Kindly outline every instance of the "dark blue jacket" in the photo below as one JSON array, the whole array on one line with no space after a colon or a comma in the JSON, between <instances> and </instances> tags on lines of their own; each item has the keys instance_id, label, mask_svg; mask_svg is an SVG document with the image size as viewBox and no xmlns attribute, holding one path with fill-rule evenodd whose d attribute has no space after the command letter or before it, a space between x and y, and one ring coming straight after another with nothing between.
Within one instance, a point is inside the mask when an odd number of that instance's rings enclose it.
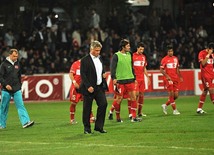
<instances>
[{"instance_id":1,"label":"dark blue jacket","mask_svg":"<svg viewBox=\"0 0 214 155\"><path fill-rule=\"evenodd\" d=\"M2 89L7 91L13 93L19 90L21 90L21 76L20 65L18 61L15 62L14 65L10 63L7 59L5 59L0 66L0 82L2 86ZM8 91L6 88L6 85L10 85L12 87L12 91Z\"/></svg>"}]
</instances>

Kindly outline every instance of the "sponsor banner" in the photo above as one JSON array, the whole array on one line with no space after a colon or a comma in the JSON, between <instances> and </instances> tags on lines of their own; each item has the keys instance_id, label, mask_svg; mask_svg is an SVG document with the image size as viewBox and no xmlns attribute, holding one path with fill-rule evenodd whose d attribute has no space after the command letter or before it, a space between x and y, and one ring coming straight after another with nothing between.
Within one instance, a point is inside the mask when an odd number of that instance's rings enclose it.
<instances>
[{"instance_id":1,"label":"sponsor banner","mask_svg":"<svg viewBox=\"0 0 214 155\"><path fill-rule=\"evenodd\" d=\"M70 92L70 88L72 83L71 82L71 78L70 80L69 74L64 74L63 78L63 82L64 88L63 87L64 95L64 99L69 99Z\"/></svg>"},{"instance_id":2,"label":"sponsor banner","mask_svg":"<svg viewBox=\"0 0 214 155\"><path fill-rule=\"evenodd\" d=\"M165 90L164 86L163 75L158 71L148 71L148 74L150 78L151 83L148 87L147 81L145 79L146 83L145 81L146 85L146 89L145 92L156 91L160 91ZM193 70L181 70L181 74L183 78L183 82L180 83L180 91L194 91L194 74Z\"/></svg>"},{"instance_id":3,"label":"sponsor banner","mask_svg":"<svg viewBox=\"0 0 214 155\"><path fill-rule=\"evenodd\" d=\"M63 81L62 77L64 76L60 75L35 75L33 76L23 76L22 79L22 85L23 99L26 101L49 100L63 100L63 88L62 81Z\"/></svg>"},{"instance_id":4,"label":"sponsor banner","mask_svg":"<svg viewBox=\"0 0 214 155\"><path fill-rule=\"evenodd\" d=\"M148 87L147 80L147 78L145 78L146 83L145 90L145 96L160 96L167 95L167 92L165 88L164 87L163 75L161 74L159 70L151 70L153 71L148 71L149 78L150 78L151 83ZM180 90L180 94L183 95L194 95L194 70L181 70L181 73L184 81L181 83ZM69 91L71 83L71 82L68 75L65 74L64 77L64 84L65 88L64 89L65 99L68 99L69 97ZM109 87L109 91L105 93L107 94L107 97L111 97L114 91L114 88L113 83L111 79L110 72L107 72L107 76L106 80Z\"/></svg>"},{"instance_id":5,"label":"sponsor banner","mask_svg":"<svg viewBox=\"0 0 214 155\"><path fill-rule=\"evenodd\" d=\"M145 96L163 96L168 95L167 91L164 86L164 84L163 75L157 70L158 71L154 70L155 71L148 71L148 74L150 78L151 83L148 87L147 78L145 78L146 89L145 90ZM180 83L180 87L179 92L180 95L194 95L194 71L192 70L182 70L180 71L183 78L183 82Z\"/></svg>"},{"instance_id":6,"label":"sponsor banner","mask_svg":"<svg viewBox=\"0 0 214 155\"><path fill-rule=\"evenodd\" d=\"M163 75L159 72L161 71L152 70L154 71L148 71L148 73L151 83L152 84L148 85L146 76L145 79L145 85L146 83L145 90L145 94L149 94L154 93L156 95L159 91L161 96L166 90L164 87ZM187 92L185 93L192 92L193 94L194 90L194 71L192 70L181 70L181 73L183 77L183 81L180 86L180 91L183 92ZM109 92L107 93L113 93L113 86L112 81L110 75L110 74L108 71L107 82L109 86Z\"/></svg>"},{"instance_id":7,"label":"sponsor banner","mask_svg":"<svg viewBox=\"0 0 214 155\"><path fill-rule=\"evenodd\" d=\"M195 87L194 85L195 89L195 93L193 94L197 95L201 95L203 88L201 78L201 73L200 69L195 69L194 71L195 75L194 73L195 85Z\"/></svg>"},{"instance_id":8,"label":"sponsor banner","mask_svg":"<svg viewBox=\"0 0 214 155\"><path fill-rule=\"evenodd\" d=\"M194 94L197 95L201 95L202 91L203 91L203 87L201 79L201 73L200 69L195 69L194 72L194 82L195 80L194 85L194 90L195 90ZM191 78L190 80L192 80ZM208 93L209 95L209 92Z\"/></svg>"},{"instance_id":9,"label":"sponsor banner","mask_svg":"<svg viewBox=\"0 0 214 155\"><path fill-rule=\"evenodd\" d=\"M64 99L69 99L70 88L71 84L72 84L70 79L69 74L64 74L63 78L63 82L64 88L63 87L64 95ZM111 79L110 72L107 72L107 75L106 80L109 87L109 91L107 92L106 93L107 96L113 94L113 84Z\"/></svg>"},{"instance_id":10,"label":"sponsor banner","mask_svg":"<svg viewBox=\"0 0 214 155\"><path fill-rule=\"evenodd\" d=\"M53 74L51 75L41 75L23 76L22 79L22 85L23 99L27 101L46 100L60 100L69 99L69 94L71 83L71 81L69 77L69 74ZM202 86L200 76L200 69L197 69L193 70L181 70L181 74L182 74L184 80L181 84L179 95L200 95L202 90ZM160 96L167 95L167 91L164 87L163 77L159 70L152 70L148 71L148 72L151 83L148 87L147 82L146 83L145 96ZM109 91L107 92L106 93L107 97L112 97L114 90L113 84L111 79L110 72L107 72L107 76L106 80L109 87Z\"/></svg>"}]
</instances>

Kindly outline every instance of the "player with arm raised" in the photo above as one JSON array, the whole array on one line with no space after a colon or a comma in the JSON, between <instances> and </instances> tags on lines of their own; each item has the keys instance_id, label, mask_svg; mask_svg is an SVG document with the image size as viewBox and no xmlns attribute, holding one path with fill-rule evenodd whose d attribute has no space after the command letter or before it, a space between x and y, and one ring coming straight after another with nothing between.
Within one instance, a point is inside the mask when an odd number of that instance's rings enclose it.
<instances>
[{"instance_id":1,"label":"player with arm raised","mask_svg":"<svg viewBox=\"0 0 214 155\"><path fill-rule=\"evenodd\" d=\"M209 43L207 48L199 52L198 58L200 65L201 73L201 77L203 88L202 95L201 93L200 99L198 104L197 113L200 114L206 113L202 108L206 99L207 94L209 91L211 101L214 103L214 86L213 82L214 78L213 66L214 56L213 51L214 47L214 43L212 42L213 43Z\"/></svg>"}]
</instances>

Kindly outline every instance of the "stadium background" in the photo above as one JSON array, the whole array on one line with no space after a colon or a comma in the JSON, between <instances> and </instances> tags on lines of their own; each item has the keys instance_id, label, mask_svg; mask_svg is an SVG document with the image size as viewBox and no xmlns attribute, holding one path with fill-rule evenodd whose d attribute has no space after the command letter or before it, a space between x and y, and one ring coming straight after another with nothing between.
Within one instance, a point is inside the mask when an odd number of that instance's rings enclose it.
<instances>
[{"instance_id":1,"label":"stadium background","mask_svg":"<svg viewBox=\"0 0 214 155\"><path fill-rule=\"evenodd\" d=\"M213 29L214 23L214 8L212 0L160 0L162 1L149 0L149 5L143 6L134 6L125 0L94 0L90 1L82 0L9 0L1 0L0 5L0 62L6 57L6 53L9 48L14 47L19 49L23 72L24 74L23 81L32 77L41 79L41 77L51 78L53 74L57 77L63 75L60 87L62 99L67 99L68 88L63 87L69 85L68 77L66 77L72 62L88 53L89 48L89 44L92 39L97 39L103 43L102 56L105 63L106 70L108 71L112 54L118 50L118 43L121 38L128 38L131 43L132 51L135 51L137 42L142 40L145 44L145 54L148 60L148 64L147 69L158 73L159 65L161 59L165 54L165 45L171 42L174 46L175 55L179 58L181 69L189 69L190 74L186 78L187 84L190 79L193 79L193 88L183 88L182 95L197 95L200 90L198 72L199 65L197 61L198 52L205 47L209 42L214 40L214 33ZM54 31L55 37L50 44L48 40L49 29L44 22L38 24L35 19L39 18L46 19L50 14L54 16L51 17L52 23L51 30ZM92 8L100 15L100 29L94 29L89 26ZM60 82L55 79L47 79L43 78L43 83L39 83L43 92L47 96L39 99L46 99L48 95L50 86L49 80L54 84ZM161 92L157 91L156 94L151 94L151 89L145 95L165 95L162 88ZM79 33L81 43L77 41L73 36L74 31ZM59 36L64 32L68 42L64 43ZM42 40L37 37L40 30L44 37ZM9 44L7 36L11 39L12 44ZM34 93L33 100L38 100ZM54 94L54 97L59 97L59 94ZM29 90L34 89L34 86L28 88ZM55 48L51 48L53 44ZM187 86L185 82L183 86ZM33 82L31 80L26 82Z\"/></svg>"}]
</instances>

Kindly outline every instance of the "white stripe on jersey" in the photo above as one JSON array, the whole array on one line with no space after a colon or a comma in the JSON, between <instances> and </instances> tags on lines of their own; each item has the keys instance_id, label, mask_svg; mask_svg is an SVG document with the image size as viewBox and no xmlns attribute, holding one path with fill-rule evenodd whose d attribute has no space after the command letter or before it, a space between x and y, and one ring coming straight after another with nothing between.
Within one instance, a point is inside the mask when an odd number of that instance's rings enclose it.
<instances>
[{"instance_id":1,"label":"white stripe on jersey","mask_svg":"<svg viewBox=\"0 0 214 155\"><path fill-rule=\"evenodd\" d=\"M168 68L176 68L177 64L178 63L167 63L166 66Z\"/></svg>"},{"instance_id":2,"label":"white stripe on jersey","mask_svg":"<svg viewBox=\"0 0 214 155\"><path fill-rule=\"evenodd\" d=\"M143 61L134 61L133 65L134 63L134 66L144 66L145 62Z\"/></svg>"},{"instance_id":3,"label":"white stripe on jersey","mask_svg":"<svg viewBox=\"0 0 214 155\"><path fill-rule=\"evenodd\" d=\"M76 71L76 75L80 75L80 69L77 69Z\"/></svg>"}]
</instances>

